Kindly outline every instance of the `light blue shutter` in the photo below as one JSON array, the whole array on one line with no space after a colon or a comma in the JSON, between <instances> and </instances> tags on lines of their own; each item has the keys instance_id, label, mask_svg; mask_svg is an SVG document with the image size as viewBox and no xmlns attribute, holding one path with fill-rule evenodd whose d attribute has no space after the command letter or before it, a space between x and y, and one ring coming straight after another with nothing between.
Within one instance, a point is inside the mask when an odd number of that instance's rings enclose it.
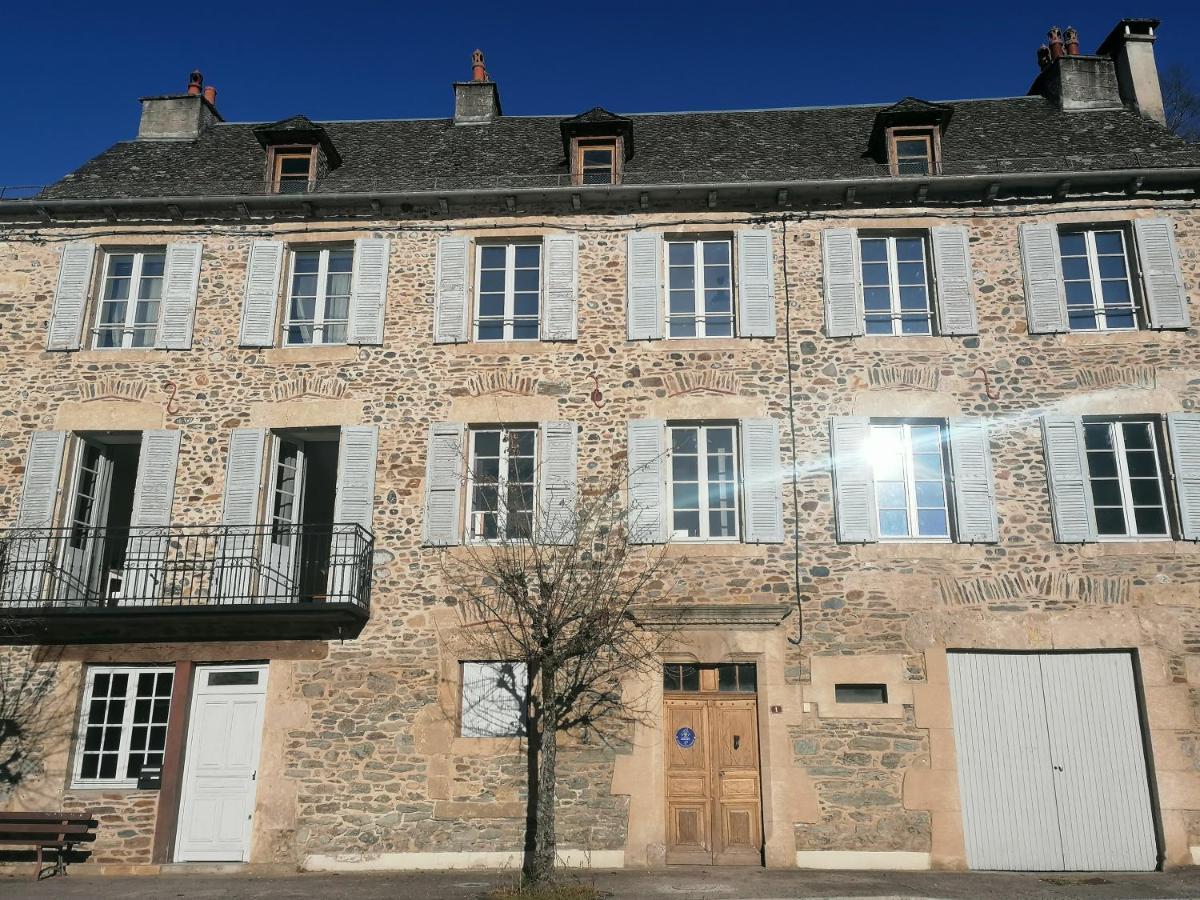
<instances>
[{"instance_id":1,"label":"light blue shutter","mask_svg":"<svg viewBox=\"0 0 1200 900\"><path fill-rule=\"evenodd\" d=\"M239 339L239 345L247 347L272 347L275 342L275 328L280 290L280 281L283 265L284 245L281 241L255 240L251 246L248 263Z\"/></svg>"},{"instance_id":2,"label":"light blue shutter","mask_svg":"<svg viewBox=\"0 0 1200 900\"><path fill-rule=\"evenodd\" d=\"M931 229L931 242L936 280L938 319L938 332L947 335L973 335L978 333L977 315L972 283L968 232L964 226L938 226Z\"/></svg>"},{"instance_id":3,"label":"light blue shutter","mask_svg":"<svg viewBox=\"0 0 1200 900\"><path fill-rule=\"evenodd\" d=\"M198 243L172 243L167 246L165 258L161 310L161 324L156 344L159 349L190 349L192 345L194 320L196 310L198 283L202 258L202 245Z\"/></svg>"},{"instance_id":4,"label":"light blue shutter","mask_svg":"<svg viewBox=\"0 0 1200 900\"><path fill-rule=\"evenodd\" d=\"M773 337L776 333L774 287L774 274L771 231L765 229L745 229L737 231L737 287L738 337Z\"/></svg>"},{"instance_id":5,"label":"light blue shutter","mask_svg":"<svg viewBox=\"0 0 1200 900\"><path fill-rule=\"evenodd\" d=\"M0 603L17 605L40 603L48 585L52 571L50 560L52 541L48 530L54 523L54 515L67 437L64 431L36 432L31 435L26 456L21 498L16 520L16 529L32 529L28 534L16 534L6 547L6 565L0 568Z\"/></svg>"},{"instance_id":6,"label":"light blue shutter","mask_svg":"<svg viewBox=\"0 0 1200 900\"><path fill-rule=\"evenodd\" d=\"M139 453L138 468L130 521L130 533L125 556L123 592L127 598L160 597L164 573L163 569L169 547L168 527L171 521L181 435L180 430L153 430L143 432Z\"/></svg>"},{"instance_id":7,"label":"light blue shutter","mask_svg":"<svg viewBox=\"0 0 1200 900\"><path fill-rule=\"evenodd\" d=\"M1041 420L1045 458L1055 537L1058 542L1070 543L1096 540L1097 530L1087 466L1082 420L1076 417L1046 414Z\"/></svg>"},{"instance_id":8,"label":"light blue shutter","mask_svg":"<svg viewBox=\"0 0 1200 900\"><path fill-rule=\"evenodd\" d=\"M543 307L541 318L541 339L547 341L569 341L577 339L578 295L578 239L575 234L546 236L543 241L544 278Z\"/></svg>"},{"instance_id":9,"label":"light blue shutter","mask_svg":"<svg viewBox=\"0 0 1200 900\"><path fill-rule=\"evenodd\" d=\"M1019 239L1024 275L1029 333L1057 333L1069 331L1069 326L1059 248L1057 227L1052 224L1028 223L1020 225Z\"/></svg>"},{"instance_id":10,"label":"light blue shutter","mask_svg":"<svg viewBox=\"0 0 1200 900\"><path fill-rule=\"evenodd\" d=\"M540 521L538 531L542 543L567 545L572 543L576 536L577 466L577 423L564 421L540 422L542 460L538 478L540 498Z\"/></svg>"},{"instance_id":11,"label":"light blue shutter","mask_svg":"<svg viewBox=\"0 0 1200 900\"><path fill-rule=\"evenodd\" d=\"M627 457L629 469L629 524L630 544L657 544L666 542L668 535L668 511L664 475L665 445L665 423L661 420L630 420L627 424Z\"/></svg>"},{"instance_id":12,"label":"light blue shutter","mask_svg":"<svg viewBox=\"0 0 1200 900\"><path fill-rule=\"evenodd\" d=\"M387 239L361 238L355 240L355 246L347 342L348 344L377 346L383 343L390 243Z\"/></svg>"},{"instance_id":13,"label":"light blue shutter","mask_svg":"<svg viewBox=\"0 0 1200 900\"><path fill-rule=\"evenodd\" d=\"M432 424L429 431L425 495L424 539L426 544L434 546L451 546L461 543L461 526L462 514L461 503L463 476L465 470L464 447L465 427L459 423L443 422Z\"/></svg>"},{"instance_id":14,"label":"light blue shutter","mask_svg":"<svg viewBox=\"0 0 1200 900\"><path fill-rule=\"evenodd\" d=\"M993 543L999 541L999 536L990 444L987 425L984 419L954 418L949 421L951 466L954 482L954 495L957 531L957 541L964 543Z\"/></svg>"},{"instance_id":15,"label":"light blue shutter","mask_svg":"<svg viewBox=\"0 0 1200 900\"><path fill-rule=\"evenodd\" d=\"M435 280L434 343L462 343L468 340L468 279L469 257L471 241L467 237L455 236L445 236L438 239Z\"/></svg>"},{"instance_id":16,"label":"light blue shutter","mask_svg":"<svg viewBox=\"0 0 1200 900\"><path fill-rule=\"evenodd\" d=\"M832 417L830 427L831 455L835 516L838 541L848 543L874 542L878 540L878 531L873 472L867 450L871 432L870 419L862 417Z\"/></svg>"},{"instance_id":17,"label":"light blue shutter","mask_svg":"<svg viewBox=\"0 0 1200 900\"><path fill-rule=\"evenodd\" d=\"M378 451L378 427L374 425L346 426L341 428L334 512L335 523L360 525L369 533L372 528L372 519L375 497L375 479Z\"/></svg>"},{"instance_id":18,"label":"light blue shutter","mask_svg":"<svg viewBox=\"0 0 1200 900\"><path fill-rule=\"evenodd\" d=\"M259 500L262 483L267 431L260 428L237 428L231 432L227 459L223 500L222 524L227 527L221 535L213 577L213 594L223 600L243 600L249 597L254 581L254 575L260 564L255 525L259 524Z\"/></svg>"},{"instance_id":19,"label":"light blue shutter","mask_svg":"<svg viewBox=\"0 0 1200 900\"><path fill-rule=\"evenodd\" d=\"M650 232L629 232L627 239L627 332L629 340L653 340L663 338L663 311L662 288L663 275L662 248L662 234Z\"/></svg>"},{"instance_id":20,"label":"light blue shutter","mask_svg":"<svg viewBox=\"0 0 1200 900\"><path fill-rule=\"evenodd\" d=\"M782 488L783 469L780 458L779 421L773 418L748 418L740 421L745 532L744 542L749 543L781 543L784 539Z\"/></svg>"},{"instance_id":21,"label":"light blue shutter","mask_svg":"<svg viewBox=\"0 0 1200 900\"><path fill-rule=\"evenodd\" d=\"M827 337L843 337L861 335L865 329L865 319L859 248L856 229L847 228L833 228L822 231L823 284Z\"/></svg>"},{"instance_id":22,"label":"light blue shutter","mask_svg":"<svg viewBox=\"0 0 1200 900\"><path fill-rule=\"evenodd\" d=\"M1141 270L1149 327L1156 329L1186 329L1190 323L1187 292L1183 281L1172 220L1165 218L1134 219L1134 225L1139 263Z\"/></svg>"},{"instance_id":23,"label":"light blue shutter","mask_svg":"<svg viewBox=\"0 0 1200 900\"><path fill-rule=\"evenodd\" d=\"M74 350L80 347L88 296L91 289L93 268L95 256L95 244L91 242L73 242L65 245L61 256L58 280L53 303L47 338L47 350Z\"/></svg>"},{"instance_id":24,"label":"light blue shutter","mask_svg":"<svg viewBox=\"0 0 1200 900\"><path fill-rule=\"evenodd\" d=\"M1180 513L1180 523L1181 537L1185 540L1200 540L1200 414L1170 413L1167 417L1171 454Z\"/></svg>"}]
</instances>

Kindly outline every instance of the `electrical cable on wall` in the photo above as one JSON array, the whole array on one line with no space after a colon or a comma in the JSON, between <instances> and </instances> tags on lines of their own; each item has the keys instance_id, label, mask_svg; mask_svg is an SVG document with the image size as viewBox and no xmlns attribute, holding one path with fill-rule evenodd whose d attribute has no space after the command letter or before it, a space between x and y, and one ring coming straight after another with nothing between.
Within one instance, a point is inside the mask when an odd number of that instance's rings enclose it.
<instances>
[{"instance_id":1,"label":"electrical cable on wall","mask_svg":"<svg viewBox=\"0 0 1200 900\"><path fill-rule=\"evenodd\" d=\"M787 373L787 404L791 451L791 488L794 520L793 533L793 569L795 596L797 611L797 634L795 638L787 638L796 647L802 643L804 632L804 614L801 589L800 561L799 494L797 481L798 471L797 440L796 436L792 338L791 325L791 306L788 261L787 230L788 218L783 218L781 232L783 288L785 319L784 338Z\"/></svg>"}]
</instances>

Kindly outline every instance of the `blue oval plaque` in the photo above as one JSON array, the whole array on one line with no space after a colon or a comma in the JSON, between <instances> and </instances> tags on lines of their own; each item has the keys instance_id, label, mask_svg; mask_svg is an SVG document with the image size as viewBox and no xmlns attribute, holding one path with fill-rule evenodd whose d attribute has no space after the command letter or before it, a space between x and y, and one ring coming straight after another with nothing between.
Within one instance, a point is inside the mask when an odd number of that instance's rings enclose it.
<instances>
[{"instance_id":1,"label":"blue oval plaque","mask_svg":"<svg viewBox=\"0 0 1200 900\"><path fill-rule=\"evenodd\" d=\"M686 749L690 748L694 745L696 737L695 732L691 729L687 727L682 727L676 731L675 738L678 745L682 748Z\"/></svg>"}]
</instances>

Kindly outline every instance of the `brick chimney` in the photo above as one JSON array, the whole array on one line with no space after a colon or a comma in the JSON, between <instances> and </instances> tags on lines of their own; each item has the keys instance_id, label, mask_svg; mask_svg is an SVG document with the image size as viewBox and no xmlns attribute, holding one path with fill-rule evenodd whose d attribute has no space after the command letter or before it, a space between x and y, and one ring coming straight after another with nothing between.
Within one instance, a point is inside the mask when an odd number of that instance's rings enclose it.
<instances>
[{"instance_id":1,"label":"brick chimney","mask_svg":"<svg viewBox=\"0 0 1200 900\"><path fill-rule=\"evenodd\" d=\"M213 123L223 121L215 106L216 90L213 86L204 87L202 74L197 70L191 73L185 93L140 97L141 116L137 138L141 140L194 140Z\"/></svg>"},{"instance_id":2,"label":"brick chimney","mask_svg":"<svg viewBox=\"0 0 1200 900\"><path fill-rule=\"evenodd\" d=\"M1145 117L1165 125L1166 120L1154 50L1159 19L1130 19L1121 20L1100 46L1097 54L1114 59L1121 101L1126 105L1135 109Z\"/></svg>"},{"instance_id":3,"label":"brick chimney","mask_svg":"<svg viewBox=\"0 0 1200 900\"><path fill-rule=\"evenodd\" d=\"M489 77L485 67L483 52L477 49L472 55L472 80L454 83L455 100L454 125L473 125L490 123L502 115L498 86Z\"/></svg>"}]
</instances>

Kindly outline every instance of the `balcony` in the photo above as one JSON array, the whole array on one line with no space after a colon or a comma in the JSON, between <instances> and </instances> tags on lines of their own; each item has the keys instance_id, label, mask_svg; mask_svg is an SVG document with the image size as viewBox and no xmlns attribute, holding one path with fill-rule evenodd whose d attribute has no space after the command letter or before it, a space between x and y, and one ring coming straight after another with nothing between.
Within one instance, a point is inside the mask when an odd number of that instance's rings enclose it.
<instances>
[{"instance_id":1,"label":"balcony","mask_svg":"<svg viewBox=\"0 0 1200 900\"><path fill-rule=\"evenodd\" d=\"M369 616L373 536L358 524L235 526L175 526L147 528L0 529L0 644L62 644L215 641L343 639L357 637Z\"/></svg>"}]
</instances>

